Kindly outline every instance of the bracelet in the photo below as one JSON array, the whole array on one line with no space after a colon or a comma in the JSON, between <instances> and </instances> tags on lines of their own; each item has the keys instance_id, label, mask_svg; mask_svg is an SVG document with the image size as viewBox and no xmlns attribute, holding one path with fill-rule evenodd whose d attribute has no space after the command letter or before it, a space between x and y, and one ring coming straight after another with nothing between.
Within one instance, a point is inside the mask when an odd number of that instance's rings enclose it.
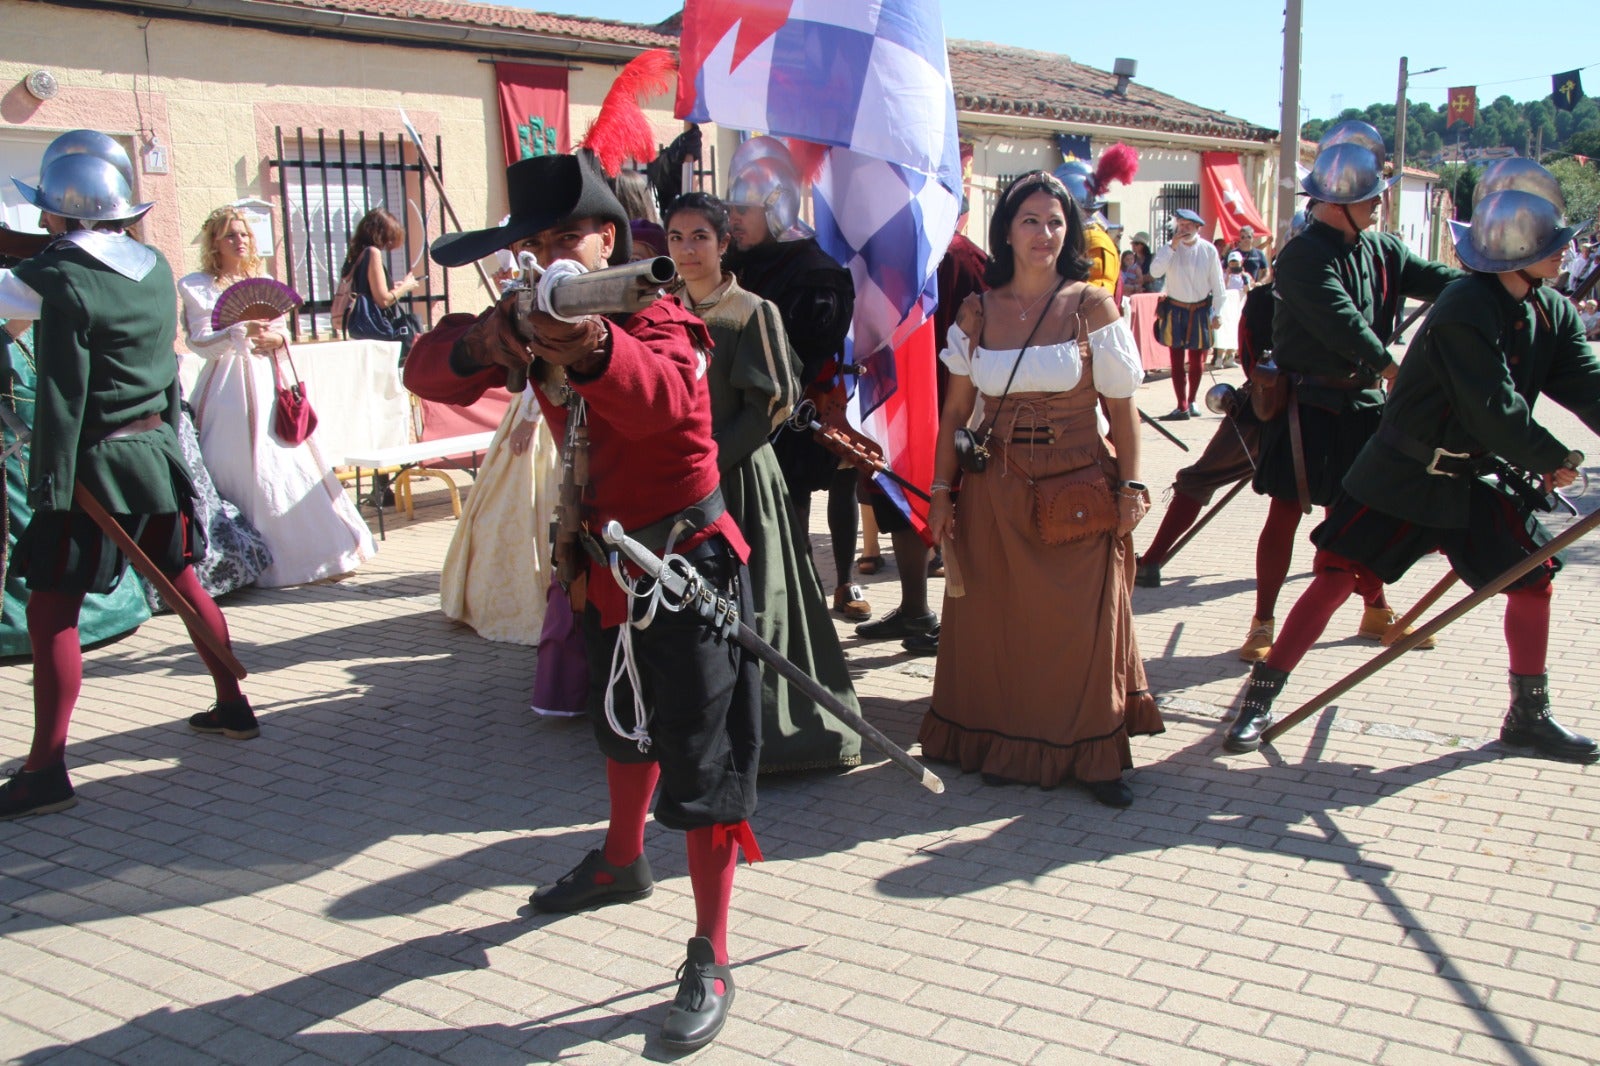
<instances>
[{"instance_id":1,"label":"bracelet","mask_svg":"<svg viewBox=\"0 0 1600 1066\"><path fill-rule=\"evenodd\" d=\"M930 494L941 492L952 492L952 486L949 481L941 479L935 479L930 486Z\"/></svg>"}]
</instances>

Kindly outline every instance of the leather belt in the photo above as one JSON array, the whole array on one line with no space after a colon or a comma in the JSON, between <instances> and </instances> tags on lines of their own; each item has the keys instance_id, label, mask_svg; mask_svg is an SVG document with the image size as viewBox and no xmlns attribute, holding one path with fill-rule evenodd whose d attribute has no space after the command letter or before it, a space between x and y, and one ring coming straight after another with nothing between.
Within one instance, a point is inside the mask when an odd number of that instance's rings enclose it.
<instances>
[{"instance_id":1,"label":"leather belt","mask_svg":"<svg viewBox=\"0 0 1600 1066\"><path fill-rule=\"evenodd\" d=\"M682 510L641 528L629 531L628 535L657 554L663 553L675 527L681 521L687 525L678 535L679 540L710 525L726 513L725 501L719 486L698 502Z\"/></svg>"},{"instance_id":2,"label":"leather belt","mask_svg":"<svg viewBox=\"0 0 1600 1066\"><path fill-rule=\"evenodd\" d=\"M1385 421L1380 423L1377 436L1380 441L1407 458L1423 465L1427 473L1437 476L1461 478L1476 477L1497 470L1500 464L1488 453L1451 452L1441 447L1431 448L1411 437L1397 426Z\"/></svg>"},{"instance_id":3,"label":"leather belt","mask_svg":"<svg viewBox=\"0 0 1600 1066\"><path fill-rule=\"evenodd\" d=\"M100 438L102 441L129 437L158 429L163 423L163 417L157 412L129 422L107 433Z\"/></svg>"},{"instance_id":4,"label":"leather belt","mask_svg":"<svg viewBox=\"0 0 1600 1066\"><path fill-rule=\"evenodd\" d=\"M1200 301L1192 302L1188 302L1177 300L1163 295L1162 299L1174 306L1188 310L1195 310L1207 307L1213 303L1212 297L1208 297Z\"/></svg>"},{"instance_id":5,"label":"leather belt","mask_svg":"<svg viewBox=\"0 0 1600 1066\"><path fill-rule=\"evenodd\" d=\"M1355 375L1343 377L1339 377L1311 374L1296 374L1297 380L1305 385L1336 390L1354 391L1369 388L1368 384Z\"/></svg>"},{"instance_id":6,"label":"leather belt","mask_svg":"<svg viewBox=\"0 0 1600 1066\"><path fill-rule=\"evenodd\" d=\"M1310 514L1312 510L1304 451L1298 397L1291 393L1287 408L1291 454L1298 506L1303 514Z\"/></svg>"}]
</instances>

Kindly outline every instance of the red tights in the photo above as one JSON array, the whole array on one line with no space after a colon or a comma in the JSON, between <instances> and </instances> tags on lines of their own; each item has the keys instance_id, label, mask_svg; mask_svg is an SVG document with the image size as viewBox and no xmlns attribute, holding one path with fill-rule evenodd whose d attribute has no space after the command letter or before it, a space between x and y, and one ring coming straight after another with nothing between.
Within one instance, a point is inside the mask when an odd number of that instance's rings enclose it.
<instances>
[{"instance_id":1,"label":"red tights","mask_svg":"<svg viewBox=\"0 0 1600 1066\"><path fill-rule=\"evenodd\" d=\"M31 771L48 768L63 762L71 715L81 689L83 672L78 620L84 593L40 590L31 592L26 613L34 666L35 731L32 747L24 768ZM228 632L224 615L201 586L191 567L186 567L178 575L170 575L175 588L192 604L204 623L227 644ZM191 630L191 638L213 679L218 701L243 698L236 679Z\"/></svg>"},{"instance_id":2,"label":"red tights","mask_svg":"<svg viewBox=\"0 0 1600 1066\"><path fill-rule=\"evenodd\" d=\"M1270 498L1269 513L1258 540L1256 559L1257 587L1255 617L1263 622L1274 618L1277 599L1286 580L1292 557L1294 536L1299 526L1302 513L1295 502ZM1355 588L1361 592L1366 606L1376 608L1387 606L1382 584L1374 575L1362 568L1364 572Z\"/></svg>"},{"instance_id":3,"label":"red tights","mask_svg":"<svg viewBox=\"0 0 1600 1066\"><path fill-rule=\"evenodd\" d=\"M696 908L696 935L710 939L718 965L728 963L727 939L729 907L739 848L743 845L753 860L760 857L746 822L733 826L714 825L690 830L686 835L688 867ZM626 866L643 853L644 832L650 801L659 778L659 766L654 763L627 764L607 759L607 777L610 796L610 818L604 850L606 861L615 866Z\"/></svg>"},{"instance_id":4,"label":"red tights","mask_svg":"<svg viewBox=\"0 0 1600 1066\"><path fill-rule=\"evenodd\" d=\"M1165 560L1173 545L1193 524L1199 516L1202 508L1201 502L1180 492L1175 492L1154 538L1140 558L1147 565L1159 567Z\"/></svg>"},{"instance_id":5,"label":"red tights","mask_svg":"<svg viewBox=\"0 0 1600 1066\"><path fill-rule=\"evenodd\" d=\"M1186 409L1195 404L1198 391L1202 379L1204 350L1195 349L1170 348L1169 353L1173 387L1177 400L1178 406Z\"/></svg>"},{"instance_id":6,"label":"red tights","mask_svg":"<svg viewBox=\"0 0 1600 1066\"><path fill-rule=\"evenodd\" d=\"M1318 553L1316 577L1291 610L1281 631L1277 634L1266 664L1273 669L1292 671L1324 631L1333 614L1352 592L1379 581L1366 567L1326 553ZM1546 667L1552 586L1547 580L1539 586L1512 590L1506 594L1504 625L1512 674L1543 675Z\"/></svg>"}]
</instances>

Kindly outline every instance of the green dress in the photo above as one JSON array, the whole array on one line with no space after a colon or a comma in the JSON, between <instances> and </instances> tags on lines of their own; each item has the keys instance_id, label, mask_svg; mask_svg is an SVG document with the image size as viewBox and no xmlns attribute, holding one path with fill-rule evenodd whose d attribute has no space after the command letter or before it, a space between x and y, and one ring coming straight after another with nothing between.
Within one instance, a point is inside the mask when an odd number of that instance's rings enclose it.
<instances>
[{"instance_id":1,"label":"green dress","mask_svg":"<svg viewBox=\"0 0 1600 1066\"><path fill-rule=\"evenodd\" d=\"M783 475L768 440L775 424L785 418L799 394L799 364L789 347L776 307L740 287L729 274L724 285L701 304L686 303L706 324L715 345L707 372L722 488L727 507L750 546L749 568L758 634L856 713L860 709L841 646L803 537L799 535ZM860 736L768 668L763 670L761 773L779 773L860 765Z\"/></svg>"},{"instance_id":2,"label":"green dress","mask_svg":"<svg viewBox=\"0 0 1600 1066\"><path fill-rule=\"evenodd\" d=\"M80 644L86 646L130 632L151 616L137 581L123 581L110 593L86 595L79 617ZM35 371L26 339L19 343L8 343L4 332L0 332L0 387L5 390L0 402L11 406L28 426L34 422ZM6 573L0 617L0 658L31 654L25 615L28 593L23 579ZM7 563L19 530L26 527L33 513L27 497L27 446L5 459L6 507L4 517L4 542ZM15 440L8 430L3 437L6 447Z\"/></svg>"}]
</instances>

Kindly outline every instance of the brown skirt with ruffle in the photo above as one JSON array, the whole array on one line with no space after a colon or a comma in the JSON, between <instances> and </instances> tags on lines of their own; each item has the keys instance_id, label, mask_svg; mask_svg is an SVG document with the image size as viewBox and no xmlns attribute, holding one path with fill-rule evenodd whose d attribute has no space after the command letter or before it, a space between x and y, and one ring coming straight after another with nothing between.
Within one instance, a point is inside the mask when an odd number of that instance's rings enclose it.
<instances>
[{"instance_id":1,"label":"brown skirt with ruffle","mask_svg":"<svg viewBox=\"0 0 1600 1066\"><path fill-rule=\"evenodd\" d=\"M1090 460L1112 464L1079 389L1043 402L1026 394L1011 397L1018 419L1055 425L1051 446L1012 445L1010 462L997 455L983 474L965 476L957 508L956 550L967 590L962 598L945 598L932 703L919 733L924 756L1012 780L1052 787L1070 778L1087 782L1113 780L1132 765L1129 736L1161 733L1165 727L1149 691L1134 631L1131 595L1134 564L1132 538L1105 534L1061 545L1046 545L1035 531L1028 478L1081 467ZM995 438L1038 438L1037 432L1008 424Z\"/></svg>"}]
</instances>

